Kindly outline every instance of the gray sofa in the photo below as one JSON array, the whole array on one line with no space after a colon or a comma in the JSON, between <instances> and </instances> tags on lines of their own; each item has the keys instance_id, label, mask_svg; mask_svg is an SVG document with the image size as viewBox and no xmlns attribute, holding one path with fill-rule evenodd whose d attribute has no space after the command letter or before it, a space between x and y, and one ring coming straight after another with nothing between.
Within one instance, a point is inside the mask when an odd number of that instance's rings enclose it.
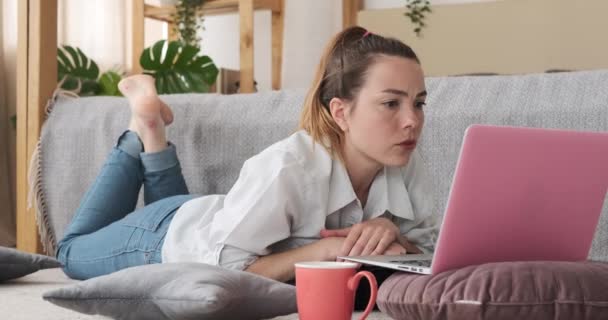
<instances>
[{"instance_id":1,"label":"gray sofa","mask_svg":"<svg viewBox=\"0 0 608 320\"><path fill-rule=\"evenodd\" d=\"M435 211L443 212L464 131L468 125L475 123L599 131L608 131L608 70L505 76L472 76L427 78L428 97L426 111L426 122L419 148L430 173L435 190ZM169 139L176 144L186 180L191 192L199 194L225 193L236 179L240 168L244 160L296 130L299 113L305 92L301 90L285 91L246 95L174 95L161 97L174 109L176 123L168 128ZM50 254L54 252L57 239L62 235L80 198L94 178L117 137L128 124L128 108L126 99L109 97L79 98L58 98L42 131L41 142L36 165L39 169L33 189L37 199L43 244ZM72 282L56 269L42 271L10 284L11 291L4 285L0 287L0 314L32 313L31 316L13 317L17 319L35 318L35 314L44 314L46 319L89 318L51 305L39 299L40 292ZM608 261L608 202L606 200L589 257L593 260ZM383 315L376 313L373 319L384 319ZM298 318L295 314L283 318Z\"/></svg>"}]
</instances>

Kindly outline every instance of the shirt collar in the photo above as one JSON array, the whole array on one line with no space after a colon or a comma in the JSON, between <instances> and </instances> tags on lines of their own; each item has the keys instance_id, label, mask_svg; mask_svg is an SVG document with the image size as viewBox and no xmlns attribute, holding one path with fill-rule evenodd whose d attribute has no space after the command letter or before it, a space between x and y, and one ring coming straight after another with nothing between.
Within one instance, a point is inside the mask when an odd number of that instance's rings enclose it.
<instances>
[{"instance_id":1,"label":"shirt collar","mask_svg":"<svg viewBox=\"0 0 608 320\"><path fill-rule=\"evenodd\" d=\"M329 184L328 207L327 213L328 215L337 211L349 204L357 199L356 195L352 187L352 185L346 169L340 160L333 158Z\"/></svg>"},{"instance_id":2,"label":"shirt collar","mask_svg":"<svg viewBox=\"0 0 608 320\"><path fill-rule=\"evenodd\" d=\"M370 188L367 203L364 209L365 215L367 219L378 217L388 211L395 216L410 220L414 220L414 214L410 200L401 171L399 167L385 167L374 179ZM339 210L357 199L345 167L339 159L332 159L332 168L329 185L328 215Z\"/></svg>"}]
</instances>

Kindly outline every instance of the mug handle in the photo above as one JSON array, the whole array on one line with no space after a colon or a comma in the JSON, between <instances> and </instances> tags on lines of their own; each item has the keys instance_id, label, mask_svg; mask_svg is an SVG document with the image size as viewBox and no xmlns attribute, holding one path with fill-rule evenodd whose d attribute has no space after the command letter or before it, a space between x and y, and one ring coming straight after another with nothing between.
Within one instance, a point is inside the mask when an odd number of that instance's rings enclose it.
<instances>
[{"instance_id":1,"label":"mug handle","mask_svg":"<svg viewBox=\"0 0 608 320\"><path fill-rule=\"evenodd\" d=\"M370 299L366 308L359 320L363 320L366 319L373 309L375 304L378 290L377 286L377 282L375 276L371 272L365 271L360 271L353 276L348 282L348 289L355 291L359 284L361 277L366 277L370 284Z\"/></svg>"}]
</instances>

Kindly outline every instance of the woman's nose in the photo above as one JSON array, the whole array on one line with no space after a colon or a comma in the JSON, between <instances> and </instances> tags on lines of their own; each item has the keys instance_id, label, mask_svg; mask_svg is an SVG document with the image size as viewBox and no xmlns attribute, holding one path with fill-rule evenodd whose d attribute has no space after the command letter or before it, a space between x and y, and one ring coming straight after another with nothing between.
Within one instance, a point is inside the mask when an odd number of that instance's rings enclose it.
<instances>
[{"instance_id":1,"label":"woman's nose","mask_svg":"<svg viewBox=\"0 0 608 320\"><path fill-rule=\"evenodd\" d=\"M411 105L406 106L408 107L402 108L400 118L401 127L405 128L409 127L413 128L417 128L420 124L420 117L418 113L415 109L415 106Z\"/></svg>"}]
</instances>

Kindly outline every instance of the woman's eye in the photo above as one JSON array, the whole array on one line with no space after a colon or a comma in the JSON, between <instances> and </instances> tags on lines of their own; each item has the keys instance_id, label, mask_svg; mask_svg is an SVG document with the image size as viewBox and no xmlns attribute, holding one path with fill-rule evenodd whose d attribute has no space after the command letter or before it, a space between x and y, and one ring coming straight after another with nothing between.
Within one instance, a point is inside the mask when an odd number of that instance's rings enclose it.
<instances>
[{"instance_id":1,"label":"woman's eye","mask_svg":"<svg viewBox=\"0 0 608 320\"><path fill-rule=\"evenodd\" d=\"M421 109L427 104L423 101L418 102L416 103L416 107L419 109Z\"/></svg>"},{"instance_id":2,"label":"woman's eye","mask_svg":"<svg viewBox=\"0 0 608 320\"><path fill-rule=\"evenodd\" d=\"M396 100L391 100L389 101L383 102L383 106L384 105L389 108L395 108L399 106L399 102Z\"/></svg>"}]
</instances>

